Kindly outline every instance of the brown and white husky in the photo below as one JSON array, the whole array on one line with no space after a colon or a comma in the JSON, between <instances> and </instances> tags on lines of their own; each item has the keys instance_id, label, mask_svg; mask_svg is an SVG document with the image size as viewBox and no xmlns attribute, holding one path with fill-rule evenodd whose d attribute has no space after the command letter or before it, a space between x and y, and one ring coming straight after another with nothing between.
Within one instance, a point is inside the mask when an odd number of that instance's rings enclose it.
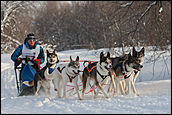
<instances>
[{"instance_id":1,"label":"brown and white husky","mask_svg":"<svg viewBox=\"0 0 172 115\"><path fill-rule=\"evenodd\" d=\"M84 98L84 94L86 89L88 86L90 82L90 80L93 80L94 84L93 82L93 90L96 98L97 94L98 96L98 90L96 93L95 88L96 85L99 91L100 89L106 98L108 98L109 97L102 87L103 83L107 81L109 78L111 70L112 64L110 58L110 54L108 51L107 56L104 56L103 52L101 52L100 55L100 61L89 64L88 66L84 68L82 76L83 91L82 92L82 98Z\"/></svg>"}]
</instances>

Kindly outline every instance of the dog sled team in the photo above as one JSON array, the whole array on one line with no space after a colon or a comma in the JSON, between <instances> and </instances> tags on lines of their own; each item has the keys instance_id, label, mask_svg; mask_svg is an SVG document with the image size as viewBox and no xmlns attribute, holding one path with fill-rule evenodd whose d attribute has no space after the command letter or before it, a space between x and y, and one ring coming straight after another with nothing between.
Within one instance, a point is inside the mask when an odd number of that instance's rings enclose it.
<instances>
[{"instance_id":1,"label":"dog sled team","mask_svg":"<svg viewBox=\"0 0 172 115\"><path fill-rule=\"evenodd\" d=\"M84 99L85 95L85 92L90 86L94 93L94 98L96 98L98 94L102 93L105 98L109 98L110 93L115 96L122 95L129 95L133 94L138 96L139 95L137 91L135 86L135 82L143 66L144 56L144 47L138 52L133 46L132 52L118 57L111 57L109 51L105 54L101 51L99 60L94 62L88 61L83 62L88 64L82 71L80 68L80 60L78 55L75 60L70 56L69 62L59 63L59 59L54 49L53 53L46 50L46 55L47 59L46 64L41 70L40 66L44 61L44 54L43 50L41 46L37 45L34 34L29 34L25 40L24 44L20 45L14 52L11 57L12 60L15 61L15 73L19 66L22 62L22 66L20 70L19 78L20 86L18 84L17 74L16 72L17 89L18 87L19 96L28 95L40 95L42 91L45 94L50 95L50 83L52 82L54 87L54 91L57 92L58 98L66 97L66 91L67 83L73 83L76 92L80 100ZM78 82L80 79L82 86L82 90L79 90L79 86ZM105 84L110 83L108 86L107 91L105 89ZM21 54L23 58L18 58ZM94 83L90 84L92 80Z\"/></svg>"}]
</instances>

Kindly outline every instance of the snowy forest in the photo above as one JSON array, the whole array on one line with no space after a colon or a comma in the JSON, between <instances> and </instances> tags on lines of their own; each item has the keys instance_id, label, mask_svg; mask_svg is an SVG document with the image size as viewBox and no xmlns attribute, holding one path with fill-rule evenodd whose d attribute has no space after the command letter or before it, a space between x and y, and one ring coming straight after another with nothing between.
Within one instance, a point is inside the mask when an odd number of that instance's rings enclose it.
<instances>
[{"instance_id":1,"label":"snowy forest","mask_svg":"<svg viewBox=\"0 0 172 115\"><path fill-rule=\"evenodd\" d=\"M84 48L88 49L109 48L123 47L138 46L155 46L155 50L166 50L167 46L171 44L171 1L100 1L64 1L66 2L58 1L1 1L1 53L10 53L20 44L22 44L28 33L34 33L37 39L41 45L47 46L47 44L51 44L56 50L56 51L60 51L72 49L80 49Z\"/></svg>"},{"instance_id":2,"label":"snowy forest","mask_svg":"<svg viewBox=\"0 0 172 115\"><path fill-rule=\"evenodd\" d=\"M171 1L1 1L1 113L4 114L170 114L171 112ZM50 89L51 94L49 95L18 96L18 81L17 79L20 74L20 70L16 71L15 64L11 59L11 55L18 46L22 44L29 33L34 33L36 39L43 48L45 56L45 60L41 67L44 68L47 64L48 61L47 50L51 49L55 49L59 60L57 64L56 68L61 64L67 64L70 58L74 59L79 55L80 65L80 75L84 75L82 71L85 67L83 60L99 61L101 52L109 52L112 58L119 57L125 54L132 54L129 58L135 57L133 52L135 47L137 52L141 51L141 49L145 49L144 54L138 53L145 59L139 75L136 80L136 83L133 83L137 90L139 95L113 95L112 92L107 93L110 98L106 99L101 91L96 99L94 96L94 91L90 92L91 85L87 88L88 92L85 96L85 100L79 100L73 83L68 83L66 92L68 97L64 98L59 98L57 92L55 91L53 83L49 81L51 86ZM80 92L82 92L83 88L81 79L78 80ZM106 83L104 89L106 91L110 83ZM129 91L129 84L128 86L128 93Z\"/></svg>"}]
</instances>

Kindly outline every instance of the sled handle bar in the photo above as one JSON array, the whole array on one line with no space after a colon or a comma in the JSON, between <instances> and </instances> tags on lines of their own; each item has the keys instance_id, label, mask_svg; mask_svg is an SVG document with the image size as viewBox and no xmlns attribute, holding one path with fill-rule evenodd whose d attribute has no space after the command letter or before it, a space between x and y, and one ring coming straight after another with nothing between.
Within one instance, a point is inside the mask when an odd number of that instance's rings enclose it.
<instances>
[{"instance_id":1,"label":"sled handle bar","mask_svg":"<svg viewBox=\"0 0 172 115\"><path fill-rule=\"evenodd\" d=\"M16 79L17 89L19 94L19 87L18 82L19 84L18 79L16 69L19 68L19 67L14 67ZM21 68L22 67L20 67L20 68Z\"/></svg>"}]
</instances>

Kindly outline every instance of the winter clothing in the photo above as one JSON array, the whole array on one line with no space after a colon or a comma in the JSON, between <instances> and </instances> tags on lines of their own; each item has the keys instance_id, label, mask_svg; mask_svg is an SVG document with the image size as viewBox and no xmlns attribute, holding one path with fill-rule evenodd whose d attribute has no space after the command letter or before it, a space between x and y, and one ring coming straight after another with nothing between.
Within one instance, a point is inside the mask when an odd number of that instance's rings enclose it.
<instances>
[{"instance_id":1,"label":"winter clothing","mask_svg":"<svg viewBox=\"0 0 172 115\"><path fill-rule=\"evenodd\" d=\"M16 63L18 63L15 65L19 65L19 61L21 64L21 61L17 60L20 55L23 57L21 58L28 58L33 61L36 59L41 59L39 60L39 64L45 63L44 62L45 58L43 49L40 45L39 46L35 40L35 42L34 46L31 48L29 47L28 40L33 39L35 39L34 34L28 34L26 39L24 40L24 44L18 46L16 50L15 50L11 56L11 59ZM38 62L33 62L36 63L38 64Z\"/></svg>"},{"instance_id":2,"label":"winter clothing","mask_svg":"<svg viewBox=\"0 0 172 115\"><path fill-rule=\"evenodd\" d=\"M15 62L15 67L16 67L22 63L22 62L21 58L17 58Z\"/></svg>"}]
</instances>

